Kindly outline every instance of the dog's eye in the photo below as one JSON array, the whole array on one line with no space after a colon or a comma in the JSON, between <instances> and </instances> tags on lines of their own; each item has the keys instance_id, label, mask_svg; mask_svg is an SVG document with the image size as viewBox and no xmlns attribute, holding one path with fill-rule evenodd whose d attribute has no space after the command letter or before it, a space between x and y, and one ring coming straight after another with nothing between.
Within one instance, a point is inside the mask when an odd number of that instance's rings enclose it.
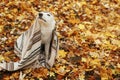
<instances>
[{"instance_id":1,"label":"dog's eye","mask_svg":"<svg viewBox=\"0 0 120 80\"><path fill-rule=\"evenodd\" d=\"M50 16L50 14L46 14L49 16Z\"/></svg>"}]
</instances>

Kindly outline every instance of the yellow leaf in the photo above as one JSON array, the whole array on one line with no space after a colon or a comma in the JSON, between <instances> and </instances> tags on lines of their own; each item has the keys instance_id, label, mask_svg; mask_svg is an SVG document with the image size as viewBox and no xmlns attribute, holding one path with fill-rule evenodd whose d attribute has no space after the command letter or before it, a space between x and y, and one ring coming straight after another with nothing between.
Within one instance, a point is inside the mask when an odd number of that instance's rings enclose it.
<instances>
[{"instance_id":1,"label":"yellow leaf","mask_svg":"<svg viewBox=\"0 0 120 80\"><path fill-rule=\"evenodd\" d=\"M92 66L93 65L100 65L100 60L99 59L95 59L90 62Z\"/></svg>"},{"instance_id":2,"label":"yellow leaf","mask_svg":"<svg viewBox=\"0 0 120 80\"><path fill-rule=\"evenodd\" d=\"M60 33L57 33L58 38L60 39L62 36Z\"/></svg>"},{"instance_id":3,"label":"yellow leaf","mask_svg":"<svg viewBox=\"0 0 120 80\"><path fill-rule=\"evenodd\" d=\"M4 26L0 25L0 33L4 32L3 31L3 27Z\"/></svg>"},{"instance_id":4,"label":"yellow leaf","mask_svg":"<svg viewBox=\"0 0 120 80\"><path fill-rule=\"evenodd\" d=\"M0 61L4 60L4 58L1 54L0 57Z\"/></svg>"},{"instance_id":5,"label":"yellow leaf","mask_svg":"<svg viewBox=\"0 0 120 80\"><path fill-rule=\"evenodd\" d=\"M100 22L102 19L101 15L96 15L95 18L96 22Z\"/></svg>"},{"instance_id":6,"label":"yellow leaf","mask_svg":"<svg viewBox=\"0 0 120 80\"><path fill-rule=\"evenodd\" d=\"M98 39L94 41L96 42L94 43L98 44L102 44L102 42Z\"/></svg>"},{"instance_id":7,"label":"yellow leaf","mask_svg":"<svg viewBox=\"0 0 120 80\"><path fill-rule=\"evenodd\" d=\"M79 7L83 7L81 6L86 5L86 2L84 1L80 2L77 2L77 4Z\"/></svg>"},{"instance_id":8,"label":"yellow leaf","mask_svg":"<svg viewBox=\"0 0 120 80\"><path fill-rule=\"evenodd\" d=\"M66 70L66 66L61 66L57 68L56 73L61 74L59 75L64 75L71 70Z\"/></svg>"},{"instance_id":9,"label":"yellow leaf","mask_svg":"<svg viewBox=\"0 0 120 80\"><path fill-rule=\"evenodd\" d=\"M16 8L12 10L14 11L12 12L17 13L18 9L17 10Z\"/></svg>"},{"instance_id":10,"label":"yellow leaf","mask_svg":"<svg viewBox=\"0 0 120 80\"><path fill-rule=\"evenodd\" d=\"M25 72L27 74L31 72L33 70L30 68L28 69L26 69Z\"/></svg>"},{"instance_id":11,"label":"yellow leaf","mask_svg":"<svg viewBox=\"0 0 120 80\"><path fill-rule=\"evenodd\" d=\"M88 8L85 9L87 15L88 15L92 14L91 10Z\"/></svg>"},{"instance_id":12,"label":"yellow leaf","mask_svg":"<svg viewBox=\"0 0 120 80\"><path fill-rule=\"evenodd\" d=\"M58 57L63 58L65 58L67 53L68 52L66 52L63 50L59 50L58 54L59 52Z\"/></svg>"},{"instance_id":13,"label":"yellow leaf","mask_svg":"<svg viewBox=\"0 0 120 80\"><path fill-rule=\"evenodd\" d=\"M118 62L117 67L120 68L120 64Z\"/></svg>"},{"instance_id":14,"label":"yellow leaf","mask_svg":"<svg viewBox=\"0 0 120 80\"><path fill-rule=\"evenodd\" d=\"M74 68L73 67L72 72L74 72L78 71L78 68Z\"/></svg>"},{"instance_id":15,"label":"yellow leaf","mask_svg":"<svg viewBox=\"0 0 120 80\"><path fill-rule=\"evenodd\" d=\"M54 72L49 72L50 77L55 76Z\"/></svg>"},{"instance_id":16,"label":"yellow leaf","mask_svg":"<svg viewBox=\"0 0 120 80\"><path fill-rule=\"evenodd\" d=\"M112 44L117 45L118 45L119 48L120 46L120 40L112 39Z\"/></svg>"},{"instance_id":17,"label":"yellow leaf","mask_svg":"<svg viewBox=\"0 0 120 80\"><path fill-rule=\"evenodd\" d=\"M39 78L39 80L44 80L41 78Z\"/></svg>"},{"instance_id":18,"label":"yellow leaf","mask_svg":"<svg viewBox=\"0 0 120 80\"><path fill-rule=\"evenodd\" d=\"M36 15L38 13L33 7L31 8L33 13Z\"/></svg>"},{"instance_id":19,"label":"yellow leaf","mask_svg":"<svg viewBox=\"0 0 120 80\"><path fill-rule=\"evenodd\" d=\"M93 4L97 3L98 1L97 0L93 0L92 3Z\"/></svg>"},{"instance_id":20,"label":"yellow leaf","mask_svg":"<svg viewBox=\"0 0 120 80\"><path fill-rule=\"evenodd\" d=\"M8 51L4 53L4 57L5 55L6 57L12 54L12 52L10 51Z\"/></svg>"},{"instance_id":21,"label":"yellow leaf","mask_svg":"<svg viewBox=\"0 0 120 80\"><path fill-rule=\"evenodd\" d=\"M61 74L59 75L64 75L65 73L65 66L59 66L61 67L57 68L56 73Z\"/></svg>"},{"instance_id":22,"label":"yellow leaf","mask_svg":"<svg viewBox=\"0 0 120 80\"><path fill-rule=\"evenodd\" d=\"M104 55L108 57L109 55L110 54L104 53Z\"/></svg>"},{"instance_id":23,"label":"yellow leaf","mask_svg":"<svg viewBox=\"0 0 120 80\"><path fill-rule=\"evenodd\" d=\"M79 24L78 27L80 29L85 29L85 26L83 24Z\"/></svg>"},{"instance_id":24,"label":"yellow leaf","mask_svg":"<svg viewBox=\"0 0 120 80\"><path fill-rule=\"evenodd\" d=\"M24 16L22 15L18 16L17 19L21 21L23 18L24 20Z\"/></svg>"},{"instance_id":25,"label":"yellow leaf","mask_svg":"<svg viewBox=\"0 0 120 80\"><path fill-rule=\"evenodd\" d=\"M12 19L13 17L13 15L9 14L8 13L8 17Z\"/></svg>"},{"instance_id":26,"label":"yellow leaf","mask_svg":"<svg viewBox=\"0 0 120 80\"><path fill-rule=\"evenodd\" d=\"M116 36L112 34L113 33L107 32L106 31L105 35L113 38Z\"/></svg>"},{"instance_id":27,"label":"yellow leaf","mask_svg":"<svg viewBox=\"0 0 120 80\"><path fill-rule=\"evenodd\" d=\"M115 69L111 69L113 75L114 73L115 75Z\"/></svg>"},{"instance_id":28,"label":"yellow leaf","mask_svg":"<svg viewBox=\"0 0 120 80\"><path fill-rule=\"evenodd\" d=\"M100 55L96 52L90 52L91 57L96 58L100 57L98 56Z\"/></svg>"},{"instance_id":29,"label":"yellow leaf","mask_svg":"<svg viewBox=\"0 0 120 80\"><path fill-rule=\"evenodd\" d=\"M79 80L86 80L84 78L86 77L83 75L79 75Z\"/></svg>"},{"instance_id":30,"label":"yellow leaf","mask_svg":"<svg viewBox=\"0 0 120 80\"><path fill-rule=\"evenodd\" d=\"M80 21L79 19L70 19L69 22L73 24L77 24L81 22Z\"/></svg>"},{"instance_id":31,"label":"yellow leaf","mask_svg":"<svg viewBox=\"0 0 120 80\"><path fill-rule=\"evenodd\" d=\"M82 57L82 61L81 59L82 62L87 62L87 59Z\"/></svg>"},{"instance_id":32,"label":"yellow leaf","mask_svg":"<svg viewBox=\"0 0 120 80\"><path fill-rule=\"evenodd\" d=\"M101 80L108 80L108 77L101 77Z\"/></svg>"},{"instance_id":33,"label":"yellow leaf","mask_svg":"<svg viewBox=\"0 0 120 80\"><path fill-rule=\"evenodd\" d=\"M91 36L92 34L88 29L85 33L85 36Z\"/></svg>"},{"instance_id":34,"label":"yellow leaf","mask_svg":"<svg viewBox=\"0 0 120 80\"><path fill-rule=\"evenodd\" d=\"M103 43L106 45L112 45L109 43L111 42L107 40L103 40Z\"/></svg>"}]
</instances>

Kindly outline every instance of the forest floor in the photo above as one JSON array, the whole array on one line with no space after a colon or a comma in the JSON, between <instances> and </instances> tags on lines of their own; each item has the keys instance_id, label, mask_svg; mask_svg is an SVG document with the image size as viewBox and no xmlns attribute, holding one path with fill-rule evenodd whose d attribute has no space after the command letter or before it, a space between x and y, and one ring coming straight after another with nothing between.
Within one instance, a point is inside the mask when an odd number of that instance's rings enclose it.
<instances>
[{"instance_id":1,"label":"forest floor","mask_svg":"<svg viewBox=\"0 0 120 80\"><path fill-rule=\"evenodd\" d=\"M18 59L15 55L13 51L14 49L14 41L19 37L21 33L25 31L29 28L37 13L37 12L42 11L48 11L54 14L57 23L56 28L57 26L57 32L59 39L59 46L60 44L59 54L57 57L54 67L49 70L45 68L34 69L29 69L21 70L13 72L0 72L0 80L18 80L21 71L24 75L24 80L120 80L120 25L120 1L118 0L47 0L43 1L39 0L0 0L0 61L4 60L7 62L13 61L17 61Z\"/></svg>"}]
</instances>

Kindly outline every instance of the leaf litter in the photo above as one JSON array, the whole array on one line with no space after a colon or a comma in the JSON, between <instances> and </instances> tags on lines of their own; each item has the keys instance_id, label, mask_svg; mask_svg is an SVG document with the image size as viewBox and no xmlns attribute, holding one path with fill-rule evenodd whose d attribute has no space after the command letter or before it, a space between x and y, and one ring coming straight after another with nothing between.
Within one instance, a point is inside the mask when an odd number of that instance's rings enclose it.
<instances>
[{"instance_id":1,"label":"leaf litter","mask_svg":"<svg viewBox=\"0 0 120 80\"><path fill-rule=\"evenodd\" d=\"M13 1L5 0L1 0L0 3L0 57L0 61L4 60L8 62L13 61L17 61L20 59L13 53L14 47L14 41L26 30L27 30L33 21L37 12L40 11L49 11L53 13L57 22L57 31L59 39L60 47L59 54L57 57L54 67L49 70L45 68L32 69L18 70L20 71L10 72L0 72L0 79L5 80L18 80L21 73L21 70L24 75L24 76L23 80L56 80L63 80L61 79L70 80L119 80L120 78L120 57L119 59L120 53L120 7L119 9L120 1L118 0L65 0L67 1L61 0L55 0L57 1L51 0L47 1L47 0L43 1L37 0L11 0Z\"/></svg>"}]
</instances>

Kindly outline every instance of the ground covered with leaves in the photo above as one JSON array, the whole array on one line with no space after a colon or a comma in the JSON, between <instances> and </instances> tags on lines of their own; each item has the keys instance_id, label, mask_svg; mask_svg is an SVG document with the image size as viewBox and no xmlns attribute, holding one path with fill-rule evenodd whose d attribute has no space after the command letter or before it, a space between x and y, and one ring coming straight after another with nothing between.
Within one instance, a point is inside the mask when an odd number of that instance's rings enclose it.
<instances>
[{"instance_id":1,"label":"ground covered with leaves","mask_svg":"<svg viewBox=\"0 0 120 80\"><path fill-rule=\"evenodd\" d=\"M58 34L60 47L59 54L57 57L54 67L49 70L43 67L38 69L31 69L21 70L13 72L0 72L0 80L18 80L19 78L21 71L24 77L24 79L22 80L119 80L120 78L120 23L120 1L118 0L48 0L44 1L38 0L0 0L0 61L4 60L7 62L13 61L17 61L19 60L16 56L13 51L14 49L14 42L20 35L21 34L29 28L34 19L37 12L42 11L48 11L54 14L57 22L57 32Z\"/></svg>"}]
</instances>

